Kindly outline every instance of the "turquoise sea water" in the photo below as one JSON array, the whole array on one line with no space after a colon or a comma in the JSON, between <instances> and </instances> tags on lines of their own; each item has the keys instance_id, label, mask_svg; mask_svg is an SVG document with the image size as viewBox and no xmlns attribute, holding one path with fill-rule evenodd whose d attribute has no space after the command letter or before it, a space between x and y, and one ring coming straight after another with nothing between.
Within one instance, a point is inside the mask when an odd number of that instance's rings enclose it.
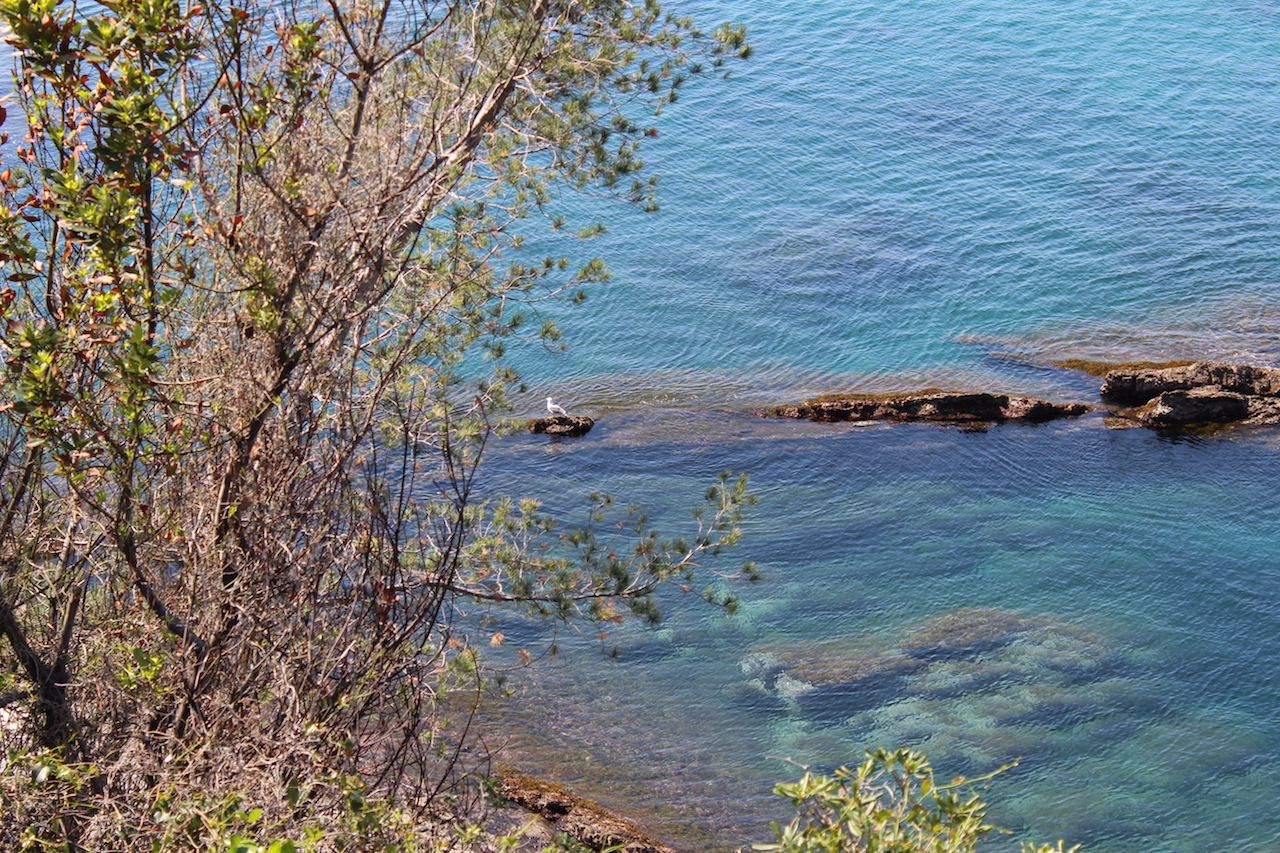
<instances>
[{"instance_id":1,"label":"turquoise sea water","mask_svg":"<svg viewBox=\"0 0 1280 853\"><path fill-rule=\"evenodd\" d=\"M533 416L547 394L600 422L583 440L505 439L491 447L488 485L541 495L569 515L596 489L644 504L663 528L678 529L707 482L724 468L748 473L761 498L736 556L757 561L766 575L732 619L711 612L692 595L666 600L663 626L610 628L607 637L507 618L490 626L537 655L554 642L563 653L512 675L524 697L494 740L509 738L522 766L575 785L691 851L725 851L768 838L767 820L788 815L769 787L799 772L782 758L828 770L877 746L916 746L933 758L941 774L980 774L1020 758L988 791L995 821L1016 833L992 841L993 850L1060 838L1105 852L1280 851L1280 820L1273 803L1280 753L1280 492L1275 488L1280 432L1261 430L1190 439L1108 428L1100 414L1065 423L970 432L922 426L832 426L761 419L756 408L836 389L943 385L1011 389L1059 399L1089 399L1097 383L1044 365L1055 358L1216 357L1280 365L1280 6L1261 0L1170 0L1164 3L967 0L670 3L711 23L730 18L748 24L757 54L726 83L694 81L646 151L663 180L659 215L579 203L578 218L607 218L612 231L592 246L616 273L583 307L542 305L567 331L566 353L515 346ZM986 645L925 657L905 655L922 629L1005 620L1010 629ZM803 689L852 674L871 672L856 690Z\"/></svg>"},{"instance_id":2,"label":"turquoise sea water","mask_svg":"<svg viewBox=\"0 0 1280 853\"><path fill-rule=\"evenodd\" d=\"M610 216L614 231L598 246L618 275L590 307L565 319L575 351L532 372L533 379L587 380L600 375L729 370L762 382L782 377L973 369L984 353L959 341L975 337L1041 352L1080 352L1082 345L1274 359L1274 283L1280 104L1275 45L1268 36L1280 13L1263 4L1030 4L959 2L771 4L742 2L709 5L702 17L746 21L758 51L729 85L696 85L667 118L648 159L663 177L663 212L655 217Z\"/></svg>"},{"instance_id":3,"label":"turquoise sea water","mask_svg":"<svg viewBox=\"0 0 1280 853\"><path fill-rule=\"evenodd\" d=\"M616 273L582 308L545 308L567 330L568 352L519 351L533 416L547 393L600 424L579 442L511 438L493 448L490 483L545 495L556 510L595 489L643 503L673 529L719 469L746 471L760 495L739 555L759 562L766 576L729 620L677 596L659 630L613 629L605 640L513 622L503 625L512 645L536 651L555 641L565 654L518 676L541 713L513 736L527 763L642 818L688 847L723 851L768 838L767 820L788 813L768 795L772 782L798 773L784 758L823 768L858 760L866 747L912 745L932 756L942 774L979 774L1021 757L989 790L995 821L1016 831L991 847L1062 838L1095 851L1280 850L1280 820L1271 804L1280 756L1280 495L1275 486L1280 433L1263 430L1187 439L1109 428L1101 415L1036 427L999 427L978 434L923 426L861 427L781 423L754 416L754 408L835 389L974 385L1089 401L1097 381L1044 366L1053 359L1210 357L1280 364L1280 6L1243 0L1065 3L995 0L773 3L733 0L682 5L707 20L745 21L757 53L728 83L698 82L664 118L647 159L663 177L659 215L601 207L613 230L594 246ZM900 663L914 632L989 619L1014 624L997 643ZM860 689L808 690L836 672L870 672Z\"/></svg>"}]
</instances>

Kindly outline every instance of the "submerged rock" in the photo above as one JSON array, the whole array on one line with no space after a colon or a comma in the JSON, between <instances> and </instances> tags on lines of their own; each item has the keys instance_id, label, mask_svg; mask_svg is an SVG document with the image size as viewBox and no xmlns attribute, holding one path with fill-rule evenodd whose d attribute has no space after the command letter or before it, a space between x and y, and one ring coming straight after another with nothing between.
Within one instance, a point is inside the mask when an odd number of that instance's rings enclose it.
<instances>
[{"instance_id":1,"label":"submerged rock","mask_svg":"<svg viewBox=\"0 0 1280 853\"><path fill-rule=\"evenodd\" d=\"M1053 616L995 608L965 607L936 614L892 637L879 632L814 641L781 641L758 645L740 661L753 693L752 711L769 716L784 738L802 738L806 746L826 738L835 743L907 743L926 752L950 772L979 775L1001 765L1021 761L1019 772L1043 774L1048 767L1107 750L1128 751L1154 723L1173 725L1179 711L1175 687L1164 674L1169 670L1087 626ZM792 748L787 739L777 749ZM771 704L761 692L777 698Z\"/></svg>"},{"instance_id":2,"label":"submerged rock","mask_svg":"<svg viewBox=\"0 0 1280 853\"><path fill-rule=\"evenodd\" d=\"M739 707L752 713L773 716L779 716L788 713L791 709L787 702L779 696L758 684L749 683L741 686L731 693L731 701Z\"/></svg>"},{"instance_id":3,"label":"submerged rock","mask_svg":"<svg viewBox=\"0 0 1280 853\"><path fill-rule=\"evenodd\" d=\"M798 645L774 644L760 647L739 662L743 672L762 689L809 719L837 722L855 711L870 709L891 702L902 694L908 677L926 664L895 651L885 651L877 646L843 639Z\"/></svg>"},{"instance_id":4,"label":"submerged rock","mask_svg":"<svg viewBox=\"0 0 1280 853\"><path fill-rule=\"evenodd\" d=\"M996 724L1003 726L1037 726L1056 731L1063 731L1091 722L1115 715L1128 719L1157 716L1167 710L1167 699L1147 689L1149 685L1126 679L1095 683L1087 690L1059 689L1055 692L1045 692L1031 697L1026 706L995 717Z\"/></svg>"},{"instance_id":5,"label":"submerged rock","mask_svg":"<svg viewBox=\"0 0 1280 853\"><path fill-rule=\"evenodd\" d=\"M972 659L1005 646L1024 635L1043 632L1052 623L1042 618L1025 616L1012 611L995 608L961 608L944 614L920 627L907 638L902 645L903 652L910 657L927 660Z\"/></svg>"},{"instance_id":6,"label":"submerged rock","mask_svg":"<svg viewBox=\"0 0 1280 853\"><path fill-rule=\"evenodd\" d=\"M820 725L840 724L854 716L883 709L908 699L946 700L1004 693L1024 685L1052 685L1054 689L1086 696L1091 684L1118 671L1114 653L1100 636L1055 619L996 608L965 607L943 613L910 630L898 643L871 636L835 638L817 643L773 643L757 647L740 662L744 673L757 688L776 697L805 719ZM1028 711L1024 703L1017 703L1016 712Z\"/></svg>"},{"instance_id":7,"label":"submerged rock","mask_svg":"<svg viewBox=\"0 0 1280 853\"><path fill-rule=\"evenodd\" d=\"M794 702L801 715L812 721L834 723L840 722L853 714L891 704L904 694L906 673L886 671L852 681L813 686L796 694Z\"/></svg>"},{"instance_id":8,"label":"submerged rock","mask_svg":"<svg viewBox=\"0 0 1280 853\"><path fill-rule=\"evenodd\" d=\"M923 663L897 653L874 653L867 656L802 662L780 678L779 688L787 684L781 678L792 678L790 685L794 691L793 700L802 715L815 720L840 720L855 712L870 709L891 703L903 695L909 677L921 668Z\"/></svg>"},{"instance_id":9,"label":"submerged rock","mask_svg":"<svg viewBox=\"0 0 1280 853\"><path fill-rule=\"evenodd\" d=\"M527 423L527 427L530 433L578 437L584 435L591 430L595 422L592 418L584 416L558 415L549 417L531 419Z\"/></svg>"},{"instance_id":10,"label":"submerged rock","mask_svg":"<svg viewBox=\"0 0 1280 853\"><path fill-rule=\"evenodd\" d=\"M825 685L850 682L885 672L915 669L922 665L895 650L885 648L885 643L873 637L839 636L816 641L777 641L759 645L740 660L739 665L746 677L772 686L774 680L783 674L809 685Z\"/></svg>"},{"instance_id":11,"label":"submerged rock","mask_svg":"<svg viewBox=\"0 0 1280 853\"><path fill-rule=\"evenodd\" d=\"M826 422L880 420L899 422L921 421L948 424L982 424L1003 422L1011 420L1036 423L1078 416L1090 411L1090 407L1082 403L1055 403L1035 398L983 392L954 392L926 389L922 391L886 394L835 394L813 399L798 406L779 406L770 411L774 416Z\"/></svg>"}]
</instances>

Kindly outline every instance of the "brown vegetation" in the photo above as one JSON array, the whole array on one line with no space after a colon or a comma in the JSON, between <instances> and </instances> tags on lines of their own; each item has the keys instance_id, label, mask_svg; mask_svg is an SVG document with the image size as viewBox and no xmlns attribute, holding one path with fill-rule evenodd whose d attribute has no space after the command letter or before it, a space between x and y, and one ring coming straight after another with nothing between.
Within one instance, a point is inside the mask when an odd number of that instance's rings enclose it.
<instances>
[{"instance_id":1,"label":"brown vegetation","mask_svg":"<svg viewBox=\"0 0 1280 853\"><path fill-rule=\"evenodd\" d=\"M1143 361L1113 362L1089 360L1077 358L1070 358L1051 362L1054 366L1099 377L1103 377L1108 373L1114 370L1160 369L1168 367L1177 367L1184 366L1194 363L1190 361Z\"/></svg>"},{"instance_id":2,"label":"brown vegetation","mask_svg":"<svg viewBox=\"0 0 1280 853\"><path fill-rule=\"evenodd\" d=\"M656 620L655 590L668 581L689 582L701 558L734 542L746 484L720 480L686 538L662 539L636 514L608 520L610 498L598 495L573 530L542 514L537 500L480 499L476 467L519 379L503 358L504 340L521 332L529 306L606 277L602 262L513 261L511 224L546 212L557 187L590 188L648 207L653 199L636 151L648 128L627 117L667 103L693 61L745 50L738 29L710 37L652 7L620 2L434 3L346 0L318 4L36 3L0 0L0 14L19 65L17 92L30 131L0 176L4 380L0 397L0 632L8 655L0 673L4 773L0 777L0 849L19 850L239 849L231 838L309 840L315 850L401 849L441 822L464 830L488 754L466 749L484 670L456 624L470 606L520 605L548 617L604 619L625 611Z\"/></svg>"}]
</instances>

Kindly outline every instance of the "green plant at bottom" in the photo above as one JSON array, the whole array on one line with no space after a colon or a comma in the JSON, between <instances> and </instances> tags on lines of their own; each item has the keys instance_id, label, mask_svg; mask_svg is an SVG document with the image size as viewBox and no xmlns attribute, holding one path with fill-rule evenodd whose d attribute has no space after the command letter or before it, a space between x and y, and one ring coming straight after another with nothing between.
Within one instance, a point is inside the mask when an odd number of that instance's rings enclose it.
<instances>
[{"instance_id":1,"label":"green plant at bottom","mask_svg":"<svg viewBox=\"0 0 1280 853\"><path fill-rule=\"evenodd\" d=\"M970 853L981 838L997 828L986 821L987 805L973 787L1004 771L1007 766L974 780L961 777L943 786L935 783L933 769L925 756L911 749L883 750L872 751L855 771L843 766L830 775L815 774L807 769L798 782L777 784L774 793L789 800L799 811L788 825L770 824L777 843L752 845L760 853ZM1024 845L1023 853L1077 853L1079 846L1064 851L1061 840L1057 847Z\"/></svg>"}]
</instances>

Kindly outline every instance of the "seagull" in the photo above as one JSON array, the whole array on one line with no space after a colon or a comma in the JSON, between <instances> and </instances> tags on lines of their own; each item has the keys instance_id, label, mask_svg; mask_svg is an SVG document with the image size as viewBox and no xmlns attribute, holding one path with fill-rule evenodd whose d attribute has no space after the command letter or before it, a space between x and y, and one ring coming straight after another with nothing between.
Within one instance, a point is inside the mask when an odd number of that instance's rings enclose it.
<instances>
[{"instance_id":1,"label":"seagull","mask_svg":"<svg viewBox=\"0 0 1280 853\"><path fill-rule=\"evenodd\" d=\"M548 397L546 400L547 411L552 415L559 416L568 416L568 412L562 407L554 403L552 398Z\"/></svg>"}]
</instances>

